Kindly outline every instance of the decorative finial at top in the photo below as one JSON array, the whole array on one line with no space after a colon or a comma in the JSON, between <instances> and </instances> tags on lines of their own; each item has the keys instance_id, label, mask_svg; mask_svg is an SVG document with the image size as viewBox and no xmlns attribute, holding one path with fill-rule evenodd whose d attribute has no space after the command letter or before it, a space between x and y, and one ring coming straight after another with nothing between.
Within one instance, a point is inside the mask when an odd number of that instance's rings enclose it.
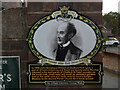
<instances>
[{"instance_id":1,"label":"decorative finial at top","mask_svg":"<svg viewBox=\"0 0 120 90\"><path fill-rule=\"evenodd\" d=\"M59 7L61 11L68 11L70 7L64 6L60 7Z\"/></svg>"}]
</instances>

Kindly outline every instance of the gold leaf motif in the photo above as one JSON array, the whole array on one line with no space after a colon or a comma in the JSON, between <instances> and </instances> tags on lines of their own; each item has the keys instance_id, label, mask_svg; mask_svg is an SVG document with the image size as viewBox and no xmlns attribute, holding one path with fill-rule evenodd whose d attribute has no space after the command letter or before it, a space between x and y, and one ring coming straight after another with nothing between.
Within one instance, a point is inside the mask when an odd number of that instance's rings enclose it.
<instances>
[{"instance_id":1,"label":"gold leaf motif","mask_svg":"<svg viewBox=\"0 0 120 90\"><path fill-rule=\"evenodd\" d=\"M37 24L40 24L40 22L39 20Z\"/></svg>"},{"instance_id":2,"label":"gold leaf motif","mask_svg":"<svg viewBox=\"0 0 120 90\"><path fill-rule=\"evenodd\" d=\"M84 20L84 22L88 22L88 20Z\"/></svg>"},{"instance_id":3,"label":"gold leaf motif","mask_svg":"<svg viewBox=\"0 0 120 90\"><path fill-rule=\"evenodd\" d=\"M42 56L37 57L40 58L42 58Z\"/></svg>"},{"instance_id":4,"label":"gold leaf motif","mask_svg":"<svg viewBox=\"0 0 120 90\"><path fill-rule=\"evenodd\" d=\"M93 26L91 27L95 29L95 26Z\"/></svg>"},{"instance_id":5,"label":"gold leaf motif","mask_svg":"<svg viewBox=\"0 0 120 90\"><path fill-rule=\"evenodd\" d=\"M34 29L37 29L37 26L35 26Z\"/></svg>"},{"instance_id":6,"label":"gold leaf motif","mask_svg":"<svg viewBox=\"0 0 120 90\"><path fill-rule=\"evenodd\" d=\"M39 55L38 51L37 54L38 55Z\"/></svg>"},{"instance_id":7,"label":"gold leaf motif","mask_svg":"<svg viewBox=\"0 0 120 90\"><path fill-rule=\"evenodd\" d=\"M98 48L98 45L96 45L96 48Z\"/></svg>"},{"instance_id":8,"label":"gold leaf motif","mask_svg":"<svg viewBox=\"0 0 120 90\"><path fill-rule=\"evenodd\" d=\"M35 50L32 50L33 53L35 53Z\"/></svg>"},{"instance_id":9,"label":"gold leaf motif","mask_svg":"<svg viewBox=\"0 0 120 90\"><path fill-rule=\"evenodd\" d=\"M42 20L42 22L46 22L46 20Z\"/></svg>"},{"instance_id":10,"label":"gold leaf motif","mask_svg":"<svg viewBox=\"0 0 120 90\"><path fill-rule=\"evenodd\" d=\"M93 55L93 52L91 52L91 55Z\"/></svg>"},{"instance_id":11,"label":"gold leaf motif","mask_svg":"<svg viewBox=\"0 0 120 90\"><path fill-rule=\"evenodd\" d=\"M50 16L48 16L47 19L48 21L50 18Z\"/></svg>"},{"instance_id":12,"label":"gold leaf motif","mask_svg":"<svg viewBox=\"0 0 120 90\"><path fill-rule=\"evenodd\" d=\"M31 30L31 34L35 33L34 32L34 30Z\"/></svg>"},{"instance_id":13,"label":"gold leaf motif","mask_svg":"<svg viewBox=\"0 0 120 90\"><path fill-rule=\"evenodd\" d=\"M32 43L31 39L30 41L29 39L29 43Z\"/></svg>"},{"instance_id":14,"label":"gold leaf motif","mask_svg":"<svg viewBox=\"0 0 120 90\"><path fill-rule=\"evenodd\" d=\"M31 47L34 48L33 44Z\"/></svg>"},{"instance_id":15,"label":"gold leaf motif","mask_svg":"<svg viewBox=\"0 0 120 90\"><path fill-rule=\"evenodd\" d=\"M94 22L90 21L89 23L92 24Z\"/></svg>"},{"instance_id":16,"label":"gold leaf motif","mask_svg":"<svg viewBox=\"0 0 120 90\"><path fill-rule=\"evenodd\" d=\"M80 19L83 19L82 15L81 17L80 15Z\"/></svg>"},{"instance_id":17,"label":"gold leaf motif","mask_svg":"<svg viewBox=\"0 0 120 90\"><path fill-rule=\"evenodd\" d=\"M97 29L96 31L97 35L99 32Z\"/></svg>"},{"instance_id":18,"label":"gold leaf motif","mask_svg":"<svg viewBox=\"0 0 120 90\"><path fill-rule=\"evenodd\" d=\"M89 58L91 58L91 56L86 57Z\"/></svg>"},{"instance_id":19,"label":"gold leaf motif","mask_svg":"<svg viewBox=\"0 0 120 90\"><path fill-rule=\"evenodd\" d=\"M98 43L101 43L101 40L98 40Z\"/></svg>"}]
</instances>

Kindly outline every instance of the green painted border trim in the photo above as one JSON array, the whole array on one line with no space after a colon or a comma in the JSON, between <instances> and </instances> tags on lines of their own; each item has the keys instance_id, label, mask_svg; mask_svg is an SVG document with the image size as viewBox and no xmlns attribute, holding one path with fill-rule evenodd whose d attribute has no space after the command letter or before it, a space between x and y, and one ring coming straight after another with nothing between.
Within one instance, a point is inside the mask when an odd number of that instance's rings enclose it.
<instances>
[{"instance_id":1,"label":"green painted border trim","mask_svg":"<svg viewBox=\"0 0 120 90\"><path fill-rule=\"evenodd\" d=\"M95 23L86 17L82 15L78 14L76 13L78 12L67 10L70 12L74 12L74 16L73 19L76 19L81 21L85 23L91 27L95 33L96 35L97 41L96 39L96 44L94 48L89 54L82 58L83 59L90 59L96 55L100 49L102 45L102 35L99 29ZM39 53L41 52L37 52L39 51L35 48L34 42L33 44L33 37L38 28L43 24L51 20L56 19L57 16L63 17L61 13L60 12L62 11L55 11L59 13L56 14L55 12L52 12L54 13L41 19L37 22L36 22L32 28L30 29L30 33L29 31L27 42L28 40L28 44L32 52L37 58L41 59L44 57ZM71 16L71 15L69 12L67 16L66 14L66 17ZM51 64L54 65L54 64L55 63ZM56 62L57 64L57 61Z\"/></svg>"}]
</instances>

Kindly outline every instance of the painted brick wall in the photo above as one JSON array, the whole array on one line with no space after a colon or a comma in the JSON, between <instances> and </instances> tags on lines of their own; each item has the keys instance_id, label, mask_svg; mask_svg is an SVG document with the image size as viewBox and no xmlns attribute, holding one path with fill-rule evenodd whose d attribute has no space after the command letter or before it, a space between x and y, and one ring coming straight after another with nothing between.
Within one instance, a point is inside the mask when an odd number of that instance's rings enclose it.
<instances>
[{"instance_id":1,"label":"painted brick wall","mask_svg":"<svg viewBox=\"0 0 120 90\"><path fill-rule=\"evenodd\" d=\"M20 61L21 63L20 62L21 67L22 87L27 87L27 86L26 82L27 84L26 72L28 56L28 49L29 51L26 40L26 36L28 31L27 30L26 12L26 9L24 8L10 8L12 9L3 10L2 13L2 38L0 38L0 42L2 42L2 50L0 50L0 54L2 54L2 56L20 56Z\"/></svg>"},{"instance_id":2,"label":"painted brick wall","mask_svg":"<svg viewBox=\"0 0 120 90\"><path fill-rule=\"evenodd\" d=\"M2 3L2 7L5 9L12 8L22 7L22 2L19 0L14 0L14 2L0 2Z\"/></svg>"}]
</instances>

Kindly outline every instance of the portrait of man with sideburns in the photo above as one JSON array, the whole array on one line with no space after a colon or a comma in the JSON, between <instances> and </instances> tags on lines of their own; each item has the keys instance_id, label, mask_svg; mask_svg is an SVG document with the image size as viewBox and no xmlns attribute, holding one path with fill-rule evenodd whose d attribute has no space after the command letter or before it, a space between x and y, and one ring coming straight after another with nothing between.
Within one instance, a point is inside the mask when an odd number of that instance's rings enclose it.
<instances>
[{"instance_id":1,"label":"portrait of man with sideburns","mask_svg":"<svg viewBox=\"0 0 120 90\"><path fill-rule=\"evenodd\" d=\"M56 61L73 61L79 59L82 52L82 50L74 45L74 43L70 40L76 35L77 31L73 23L72 23L68 21L63 21L58 25L57 32L57 44L58 44L56 49L53 51L54 55Z\"/></svg>"}]
</instances>

